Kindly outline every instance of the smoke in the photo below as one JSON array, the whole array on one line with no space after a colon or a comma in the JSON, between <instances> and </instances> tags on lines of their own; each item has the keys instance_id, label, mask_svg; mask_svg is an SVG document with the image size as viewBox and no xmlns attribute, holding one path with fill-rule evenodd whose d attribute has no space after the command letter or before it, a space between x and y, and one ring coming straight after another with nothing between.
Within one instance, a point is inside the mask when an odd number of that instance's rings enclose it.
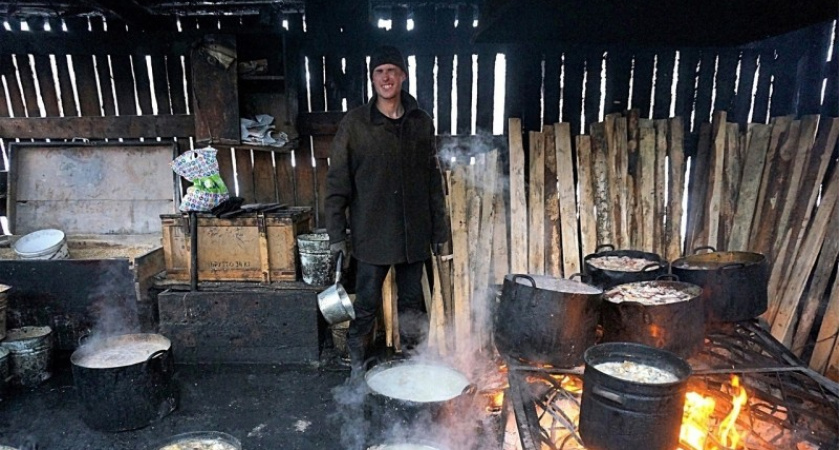
<instances>
[{"instance_id":1,"label":"smoke","mask_svg":"<svg viewBox=\"0 0 840 450\"><path fill-rule=\"evenodd\" d=\"M121 285L134 287L130 272L121 264L101 265L106 269L101 271L98 279L93 283L89 294L89 315L95 319L90 332L88 343L113 336L139 332L140 328L136 295L133 289L120 289Z\"/></svg>"}]
</instances>

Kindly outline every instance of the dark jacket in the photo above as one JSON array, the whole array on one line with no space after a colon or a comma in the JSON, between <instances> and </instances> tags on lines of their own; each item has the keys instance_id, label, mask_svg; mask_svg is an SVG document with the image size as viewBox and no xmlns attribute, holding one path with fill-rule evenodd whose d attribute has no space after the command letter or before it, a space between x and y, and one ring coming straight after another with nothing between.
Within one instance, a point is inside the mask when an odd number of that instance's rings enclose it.
<instances>
[{"instance_id":1,"label":"dark jacket","mask_svg":"<svg viewBox=\"0 0 840 450\"><path fill-rule=\"evenodd\" d=\"M386 265L424 260L429 257L431 244L449 241L450 230L447 223L441 174L436 153L433 122L429 115L418 108L416 99L403 90L401 96L405 113L399 125L395 125L375 110L376 95L367 103L348 112L342 120L331 147L325 207L327 229L331 244L343 240L348 226L346 211L349 207L349 224L353 256L367 264Z\"/></svg>"}]
</instances>

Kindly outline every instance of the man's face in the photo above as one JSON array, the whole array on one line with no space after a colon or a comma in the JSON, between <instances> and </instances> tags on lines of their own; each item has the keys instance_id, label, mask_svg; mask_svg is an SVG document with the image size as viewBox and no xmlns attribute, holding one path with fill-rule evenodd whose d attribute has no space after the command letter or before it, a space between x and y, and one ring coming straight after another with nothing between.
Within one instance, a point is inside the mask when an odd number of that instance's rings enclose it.
<instances>
[{"instance_id":1,"label":"man's face","mask_svg":"<svg viewBox=\"0 0 840 450\"><path fill-rule=\"evenodd\" d=\"M373 72L372 79L372 83L378 96L383 99L393 99L398 95L407 76L398 66L391 64L383 64L376 67Z\"/></svg>"}]
</instances>

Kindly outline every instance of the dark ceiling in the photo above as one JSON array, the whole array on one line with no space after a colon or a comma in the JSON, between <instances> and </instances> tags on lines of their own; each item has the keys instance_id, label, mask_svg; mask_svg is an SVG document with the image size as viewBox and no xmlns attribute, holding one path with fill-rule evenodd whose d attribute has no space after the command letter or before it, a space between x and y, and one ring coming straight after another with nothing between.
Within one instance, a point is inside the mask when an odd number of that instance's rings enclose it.
<instances>
[{"instance_id":1,"label":"dark ceiling","mask_svg":"<svg viewBox=\"0 0 840 450\"><path fill-rule=\"evenodd\" d=\"M475 42L518 43L537 42L601 44L680 45L699 46L736 45L763 39L838 18L838 0L655 0L487 0L481 9L480 26L474 38Z\"/></svg>"}]
</instances>

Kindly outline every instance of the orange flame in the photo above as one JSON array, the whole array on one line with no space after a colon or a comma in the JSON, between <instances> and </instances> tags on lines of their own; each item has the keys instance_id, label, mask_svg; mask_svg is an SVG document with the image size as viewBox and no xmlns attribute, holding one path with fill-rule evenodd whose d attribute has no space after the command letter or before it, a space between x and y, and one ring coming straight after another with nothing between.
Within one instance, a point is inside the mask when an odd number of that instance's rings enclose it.
<instances>
[{"instance_id":1,"label":"orange flame","mask_svg":"<svg viewBox=\"0 0 840 450\"><path fill-rule=\"evenodd\" d=\"M714 399L695 392L687 392L686 397L683 420L680 432L680 439L682 446L677 450L720 450L718 443L728 449L744 449L743 437L736 428L735 424L740 413L748 398L746 391L741 385L738 377L733 375L731 379L731 385L734 390L731 410L715 429L712 418L716 404ZM713 439L707 439L711 435Z\"/></svg>"}]
</instances>

